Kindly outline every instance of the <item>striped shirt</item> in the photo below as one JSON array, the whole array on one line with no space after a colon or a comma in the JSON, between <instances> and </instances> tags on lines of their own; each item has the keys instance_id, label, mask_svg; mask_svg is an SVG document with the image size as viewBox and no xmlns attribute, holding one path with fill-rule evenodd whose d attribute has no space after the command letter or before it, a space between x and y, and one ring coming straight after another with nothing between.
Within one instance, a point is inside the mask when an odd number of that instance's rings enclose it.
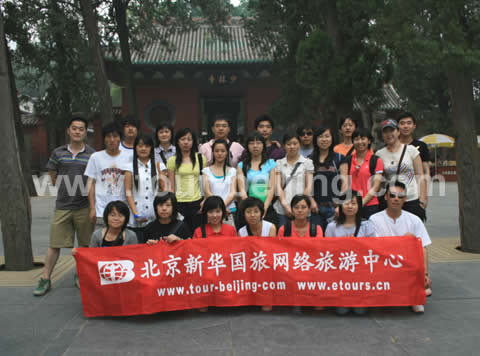
<instances>
[{"instance_id":1,"label":"striped shirt","mask_svg":"<svg viewBox=\"0 0 480 356\"><path fill-rule=\"evenodd\" d=\"M69 145L63 145L53 150L46 166L49 171L55 171L57 176L56 180L57 190L56 209L61 210L76 210L88 207L87 177L83 176L90 156L96 151L87 145L85 145L84 149L75 155L71 151Z\"/></svg>"}]
</instances>

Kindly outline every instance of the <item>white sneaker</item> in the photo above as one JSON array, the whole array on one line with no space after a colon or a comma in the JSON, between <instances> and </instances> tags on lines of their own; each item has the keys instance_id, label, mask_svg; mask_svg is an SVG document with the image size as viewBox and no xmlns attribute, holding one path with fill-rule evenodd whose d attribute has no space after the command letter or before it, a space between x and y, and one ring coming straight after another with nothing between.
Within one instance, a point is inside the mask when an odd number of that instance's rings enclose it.
<instances>
[{"instance_id":1,"label":"white sneaker","mask_svg":"<svg viewBox=\"0 0 480 356\"><path fill-rule=\"evenodd\" d=\"M414 305L411 307L413 312L418 313L424 313L424 305Z\"/></svg>"}]
</instances>

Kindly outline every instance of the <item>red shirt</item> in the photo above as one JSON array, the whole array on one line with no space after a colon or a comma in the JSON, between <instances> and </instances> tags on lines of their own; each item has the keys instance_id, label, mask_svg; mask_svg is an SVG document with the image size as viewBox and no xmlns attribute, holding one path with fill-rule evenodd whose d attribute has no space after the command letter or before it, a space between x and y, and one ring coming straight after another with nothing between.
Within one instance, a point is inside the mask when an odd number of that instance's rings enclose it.
<instances>
[{"instance_id":1,"label":"red shirt","mask_svg":"<svg viewBox=\"0 0 480 356\"><path fill-rule=\"evenodd\" d=\"M352 189L361 193L362 197L366 197L365 196L371 188L372 184L371 176L370 171L370 160L373 154L369 149L361 165L358 164L356 158L357 155L355 151L352 155L352 160L350 169L349 174L351 177ZM375 174L382 174L384 169L382 160L378 157L375 169ZM374 196L365 206L370 206L380 204L376 196Z\"/></svg>"},{"instance_id":2,"label":"red shirt","mask_svg":"<svg viewBox=\"0 0 480 356\"><path fill-rule=\"evenodd\" d=\"M219 232L215 232L211 226L210 224L206 224L205 227L206 237L235 237L237 236L235 228L232 226L227 224L223 224L221 225L221 229ZM201 227L198 227L194 232L193 237L194 239L198 238L202 238L202 234Z\"/></svg>"},{"instance_id":3,"label":"red shirt","mask_svg":"<svg viewBox=\"0 0 480 356\"><path fill-rule=\"evenodd\" d=\"M307 231L305 235L306 236L302 236L298 235L295 229L293 222L291 224L291 236L288 237L298 238L307 237L313 237L311 236L310 235L310 223L309 223ZM317 238L323 237L323 232L321 226L317 225L317 235L314 237L319 237ZM277 236L280 237L284 237L284 226L281 226L279 229Z\"/></svg>"}]
</instances>

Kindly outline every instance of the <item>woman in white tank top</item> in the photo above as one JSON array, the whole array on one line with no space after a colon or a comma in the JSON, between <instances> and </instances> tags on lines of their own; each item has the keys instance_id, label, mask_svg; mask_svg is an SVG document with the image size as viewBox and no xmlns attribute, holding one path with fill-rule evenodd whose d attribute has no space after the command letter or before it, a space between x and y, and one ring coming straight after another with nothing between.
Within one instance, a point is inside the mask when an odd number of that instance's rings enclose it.
<instances>
[{"instance_id":1,"label":"woman in white tank top","mask_svg":"<svg viewBox=\"0 0 480 356\"><path fill-rule=\"evenodd\" d=\"M240 228L237 234L242 237L249 236L261 236L265 237L272 236L276 236L276 230L275 225L269 222L262 219L265 212L263 203L260 199L252 197L248 197L241 204L239 213L243 215L246 223L246 225Z\"/></svg>"}]
</instances>

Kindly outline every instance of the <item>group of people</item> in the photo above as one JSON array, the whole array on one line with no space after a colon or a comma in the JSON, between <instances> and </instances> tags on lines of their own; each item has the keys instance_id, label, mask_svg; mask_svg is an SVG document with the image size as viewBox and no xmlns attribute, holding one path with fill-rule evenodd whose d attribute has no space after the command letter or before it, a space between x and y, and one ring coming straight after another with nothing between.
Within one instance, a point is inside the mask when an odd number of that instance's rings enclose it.
<instances>
[{"instance_id":1,"label":"group of people","mask_svg":"<svg viewBox=\"0 0 480 356\"><path fill-rule=\"evenodd\" d=\"M215 116L211 127L214 138L199 146L195 134L190 128L182 128L174 134L172 126L166 123L157 127L154 137L138 134L137 121L128 116L120 125L113 123L105 125L101 131L105 150L97 152L85 144L87 122L82 118L73 118L67 129L70 143L53 150L47 166L53 185L58 179L56 209L51 225L50 244L46 258L44 272L33 295L44 295L51 287L50 278L61 248L73 248L75 233L80 247L107 247L141 243L154 244L163 241L170 243L189 238L209 238L217 236L341 237L346 236L359 237L413 235L421 238L424 247L425 283L427 296L431 293L426 246L431 242L425 227L428 183L428 149L419 141L414 140L415 118L411 113L402 113L396 120L388 119L381 124L385 147L374 154L371 147L373 139L369 130L359 127L353 117L347 116L340 121L339 131L344 141L336 145L333 130L303 125L294 132L285 134L282 143L273 140L274 121L267 115L259 116L254 123L254 131L247 136L245 145L229 140L230 123L224 115ZM72 182L78 182L79 176L88 190L88 198L79 188L72 192ZM423 306L413 306L414 312L423 312ZM349 308L336 310L341 313L349 312Z\"/></svg>"}]
</instances>

